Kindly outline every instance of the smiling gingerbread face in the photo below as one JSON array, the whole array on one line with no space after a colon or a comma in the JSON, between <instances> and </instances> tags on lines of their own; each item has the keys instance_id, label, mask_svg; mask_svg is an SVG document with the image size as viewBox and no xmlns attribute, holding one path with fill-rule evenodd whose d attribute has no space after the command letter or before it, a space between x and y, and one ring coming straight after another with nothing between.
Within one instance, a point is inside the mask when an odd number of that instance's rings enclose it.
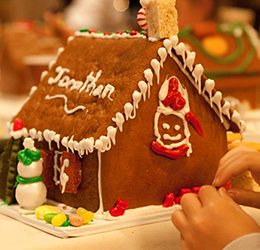
<instances>
[{"instance_id":1,"label":"smiling gingerbread face","mask_svg":"<svg viewBox=\"0 0 260 250\"><path fill-rule=\"evenodd\" d=\"M186 155L188 157L192 152L192 147L189 141L191 135L188 124L190 122L197 132L201 135L204 135L198 120L190 109L187 89L182 85L176 77L171 77L163 83L159 92L159 105L156 113L154 119L154 133L157 139L151 143L151 148L154 152L158 154L163 155L172 159L177 159L181 158Z\"/></svg>"},{"instance_id":2,"label":"smiling gingerbread face","mask_svg":"<svg viewBox=\"0 0 260 250\"><path fill-rule=\"evenodd\" d=\"M159 136L157 137L160 142L171 149L178 147L178 145L182 143L185 138L184 132L184 128L182 120L178 117L171 115L166 115L162 113L160 113L158 120L158 126L157 131Z\"/></svg>"}]
</instances>

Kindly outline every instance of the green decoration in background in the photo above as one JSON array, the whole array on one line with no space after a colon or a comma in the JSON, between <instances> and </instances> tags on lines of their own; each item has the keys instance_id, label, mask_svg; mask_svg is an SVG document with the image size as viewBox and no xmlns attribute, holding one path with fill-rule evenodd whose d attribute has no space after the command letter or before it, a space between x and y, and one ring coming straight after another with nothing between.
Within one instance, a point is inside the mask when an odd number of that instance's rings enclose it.
<instances>
[{"instance_id":1,"label":"green decoration in background","mask_svg":"<svg viewBox=\"0 0 260 250\"><path fill-rule=\"evenodd\" d=\"M15 139L11 138L8 140L0 159L0 180L1 178L0 187L0 198L2 198L6 203L10 204L15 202L15 190L14 186L16 181L17 171L17 167L18 159L17 155L19 151L23 148L22 143L22 138L18 139Z\"/></svg>"}]
</instances>

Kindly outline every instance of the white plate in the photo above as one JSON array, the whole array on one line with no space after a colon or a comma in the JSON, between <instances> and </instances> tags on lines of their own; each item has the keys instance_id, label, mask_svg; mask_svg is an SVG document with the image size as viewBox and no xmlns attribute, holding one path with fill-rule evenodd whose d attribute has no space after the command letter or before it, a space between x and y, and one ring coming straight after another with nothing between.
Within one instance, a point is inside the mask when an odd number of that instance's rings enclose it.
<instances>
[{"instance_id":1,"label":"white plate","mask_svg":"<svg viewBox=\"0 0 260 250\"><path fill-rule=\"evenodd\" d=\"M52 225L47 223L43 220L37 219L34 213L30 213L31 211L21 209L20 205L2 205L0 208L0 213L41 230L61 238L64 238L91 235L131 227L170 220L172 212L177 209L181 209L179 205L175 205L170 208L164 208L161 206L149 206L145 208L136 209L140 211L133 216L131 210L127 215L127 209L125 215L117 218L118 219L113 221L102 219L95 219L88 224L81 227L55 227ZM71 209L75 212L75 209Z\"/></svg>"}]
</instances>

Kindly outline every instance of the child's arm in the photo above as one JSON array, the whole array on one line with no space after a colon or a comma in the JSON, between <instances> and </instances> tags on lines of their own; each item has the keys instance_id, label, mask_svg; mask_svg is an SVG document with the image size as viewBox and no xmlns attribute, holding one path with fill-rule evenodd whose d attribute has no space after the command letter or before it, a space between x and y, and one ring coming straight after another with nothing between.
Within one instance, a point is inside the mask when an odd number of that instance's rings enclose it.
<instances>
[{"instance_id":1,"label":"child's arm","mask_svg":"<svg viewBox=\"0 0 260 250\"><path fill-rule=\"evenodd\" d=\"M182 249L188 249L199 250L203 249L220 250L224 248L228 244L241 236L257 232L260 232L260 229L254 220L241 209L227 194L224 188L220 188L218 191L212 186L203 186L200 190L198 195L194 194L185 194L181 200L182 209L175 211L172 215L172 222L180 232L181 236L181 245Z\"/></svg>"}]
</instances>

